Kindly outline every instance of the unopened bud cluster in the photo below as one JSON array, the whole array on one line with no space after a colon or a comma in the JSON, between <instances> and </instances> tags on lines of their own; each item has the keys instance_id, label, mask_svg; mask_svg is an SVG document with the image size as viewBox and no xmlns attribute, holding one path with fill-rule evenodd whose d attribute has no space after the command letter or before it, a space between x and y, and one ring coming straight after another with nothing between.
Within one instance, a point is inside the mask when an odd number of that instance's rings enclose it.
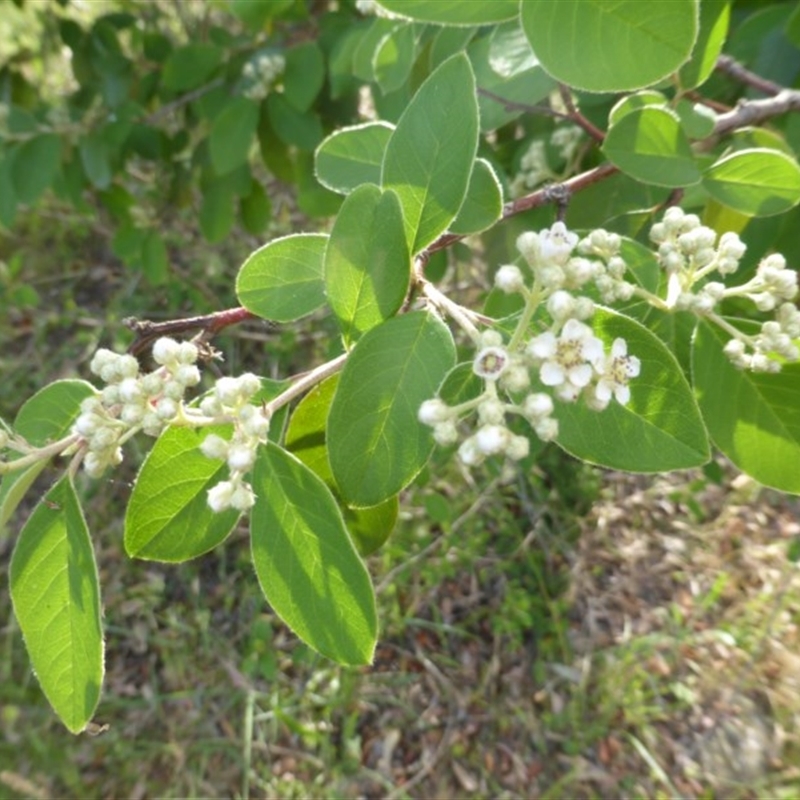
<instances>
[{"instance_id":1,"label":"unopened bud cluster","mask_svg":"<svg viewBox=\"0 0 800 800\"><path fill-rule=\"evenodd\" d=\"M259 101L265 98L278 77L285 71L285 58L279 53L260 53L244 65L242 72L242 76L245 87L242 93L245 97Z\"/></svg>"},{"instance_id":2,"label":"unopened bud cluster","mask_svg":"<svg viewBox=\"0 0 800 800\"><path fill-rule=\"evenodd\" d=\"M97 351L90 364L90 370L106 384L102 390L81 402L81 411L72 428L73 433L78 434L86 449L83 464L86 471L94 477L99 477L108 467L118 465L122 459L121 445L135 432L142 431L151 436L158 436L166 426L179 415L186 389L200 383L200 373L196 363L198 356L197 346L189 342L180 343L164 337L156 341L152 352L154 361L160 366L150 373L141 375L138 360L130 355L121 355L104 348Z\"/></svg>"},{"instance_id":3,"label":"unopened bud cluster","mask_svg":"<svg viewBox=\"0 0 800 800\"><path fill-rule=\"evenodd\" d=\"M234 424L234 431L231 439L227 440L216 434L209 434L201 443L201 450L208 458L226 460L230 474L229 479L220 482L208 491L208 504L216 513L231 508L241 511L249 510L256 500L251 485L243 479L254 464L258 445L266 441L270 422L260 408L250 402L261 386L260 378L248 372L236 378L223 377L218 380L213 391L200 402L200 410L206 417L223 418Z\"/></svg>"},{"instance_id":4,"label":"unopened bud cluster","mask_svg":"<svg viewBox=\"0 0 800 800\"><path fill-rule=\"evenodd\" d=\"M697 216L673 207L666 211L662 221L651 226L650 239L658 245L658 260L669 276L666 303L669 308L689 311L719 323L717 308L720 302L727 298L739 297L749 299L761 312L774 312L774 318L763 323L760 332L752 337L739 332L725 346L724 351L733 364L740 368L763 372L779 372L782 360L798 361L800 351L794 341L800 336L800 312L792 302L798 293L797 271L787 268L785 258L779 254L769 255L760 262L752 279L738 286L726 286L722 281L706 280L714 272L723 277L734 274L738 269L746 247L735 233L726 232L717 240L717 232L701 224Z\"/></svg>"},{"instance_id":5,"label":"unopened bud cluster","mask_svg":"<svg viewBox=\"0 0 800 800\"><path fill-rule=\"evenodd\" d=\"M459 441L458 424L467 414L477 414L477 429L461 443L458 453L464 464L477 465L488 456L503 454L514 461L525 457L529 451L529 439L513 433L506 425L508 414L524 417L541 440L550 441L559 434L554 401L575 402L581 399L593 410L604 410L613 398L624 406L630 399L629 381L640 373L640 359L628 354L625 340L617 337L608 352L585 321L593 315L594 304L589 297L574 293L592 282L602 293L631 296L621 287L625 264L619 256L620 237L599 229L582 241L559 221L546 231L521 234L516 245L534 275L533 285L529 287L519 266L506 264L497 271L494 284L505 293L521 293L527 302L515 332L507 342L497 330L484 331L479 337L472 371L485 382L480 397L452 407L437 398L424 402L419 411L419 420L432 427L435 440L444 446ZM543 304L551 320L546 330L530 337L528 327L532 314Z\"/></svg>"}]
</instances>

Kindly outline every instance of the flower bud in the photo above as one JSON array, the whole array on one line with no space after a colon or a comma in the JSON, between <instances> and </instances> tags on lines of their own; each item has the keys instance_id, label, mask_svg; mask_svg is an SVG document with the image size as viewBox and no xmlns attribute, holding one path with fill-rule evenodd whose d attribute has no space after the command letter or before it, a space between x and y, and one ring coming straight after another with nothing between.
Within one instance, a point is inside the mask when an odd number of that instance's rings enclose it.
<instances>
[{"instance_id":1,"label":"flower bud","mask_svg":"<svg viewBox=\"0 0 800 800\"><path fill-rule=\"evenodd\" d=\"M180 345L175 340L168 337L160 337L154 344L152 350L152 356L155 362L161 365L166 365L177 361L180 350Z\"/></svg>"},{"instance_id":2,"label":"flower bud","mask_svg":"<svg viewBox=\"0 0 800 800\"><path fill-rule=\"evenodd\" d=\"M422 423L428 425L434 425L448 420L453 415L450 407L439 398L434 398L424 401L421 405L418 412L418 420Z\"/></svg>"},{"instance_id":3,"label":"flower bud","mask_svg":"<svg viewBox=\"0 0 800 800\"><path fill-rule=\"evenodd\" d=\"M502 291L508 294L519 292L525 287L524 277L520 269L514 265L503 265L497 271L495 275L495 286Z\"/></svg>"}]
</instances>

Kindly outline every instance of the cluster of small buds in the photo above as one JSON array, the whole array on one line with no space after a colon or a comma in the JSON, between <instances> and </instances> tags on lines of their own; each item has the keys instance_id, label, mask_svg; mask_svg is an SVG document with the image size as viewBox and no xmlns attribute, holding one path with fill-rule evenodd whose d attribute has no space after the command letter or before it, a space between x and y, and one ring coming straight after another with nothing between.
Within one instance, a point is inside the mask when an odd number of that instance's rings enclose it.
<instances>
[{"instance_id":1,"label":"cluster of small buds","mask_svg":"<svg viewBox=\"0 0 800 800\"><path fill-rule=\"evenodd\" d=\"M204 416L212 418L224 418L234 424L233 436L229 441L215 434L208 435L201 444L201 450L208 458L226 460L230 473L229 479L220 482L208 491L207 503L216 513L231 508L241 511L248 511L256 501L252 486L244 480L244 476L254 465L257 446L266 441L270 422L260 408L250 402L261 386L259 378L249 372L236 378L224 377L218 380L213 391L200 402L200 411Z\"/></svg>"},{"instance_id":2,"label":"cluster of small buds","mask_svg":"<svg viewBox=\"0 0 800 800\"><path fill-rule=\"evenodd\" d=\"M122 459L121 444L134 433L140 430L151 436L158 436L166 426L181 413L183 398L187 389L200 383L200 372L196 365L198 350L194 344L161 337L154 345L152 352L154 361L159 365L153 372L142 375L136 358L130 355L121 355L104 348L97 350L90 364L90 370L106 384L102 390L81 402L81 411L72 428L85 444L87 451L83 461L84 468L92 477L99 477L108 467L118 465Z\"/></svg>"},{"instance_id":3,"label":"cluster of small buds","mask_svg":"<svg viewBox=\"0 0 800 800\"><path fill-rule=\"evenodd\" d=\"M729 341L723 350L735 367L761 372L779 372L782 364L774 356L790 361L798 361L800 351L792 340L800 336L800 313L791 301L798 295L797 271L787 268L785 258L779 254L771 254L761 261L752 279L738 286L727 287L722 281L704 281L714 270L723 277L735 273L747 248L735 233L725 232L719 239L712 229L702 225L697 216L673 207L665 212L663 220L651 227L650 237L658 246L658 260L669 276L666 305L671 308L687 311L714 319L717 306L724 298L741 297L751 300L761 312L776 311L775 318L764 323L759 334L751 337L741 334Z\"/></svg>"},{"instance_id":4,"label":"cluster of small buds","mask_svg":"<svg viewBox=\"0 0 800 800\"><path fill-rule=\"evenodd\" d=\"M547 160L546 143L540 139L534 139L520 158L519 169L510 186L512 196L519 197L529 192L537 186L548 180L552 180L556 177L549 165Z\"/></svg>"},{"instance_id":5,"label":"cluster of small buds","mask_svg":"<svg viewBox=\"0 0 800 800\"><path fill-rule=\"evenodd\" d=\"M242 93L245 97L258 101L263 100L268 94L276 79L285 71L285 57L279 53L261 53L243 65L242 76L245 86Z\"/></svg>"},{"instance_id":6,"label":"cluster of small buds","mask_svg":"<svg viewBox=\"0 0 800 800\"><path fill-rule=\"evenodd\" d=\"M584 136L583 130L579 127L575 125L561 125L554 130L550 138L550 142L557 151L563 160L569 162L573 157Z\"/></svg>"},{"instance_id":7,"label":"cluster of small buds","mask_svg":"<svg viewBox=\"0 0 800 800\"><path fill-rule=\"evenodd\" d=\"M477 413L477 428L461 444L457 453L466 465L477 465L489 456L504 455L514 461L524 458L529 452L529 440L512 432L505 423L509 414L523 417L542 441L552 441L559 433L554 401L575 402L582 398L590 409L601 411L614 399L624 405L630 401L629 381L640 374L640 359L628 354L626 341L618 337L607 353L604 344L585 322L595 311L591 298L571 293L606 275L614 284L623 283L625 265L619 256L620 236L597 230L583 241L558 221L549 230L521 234L516 246L534 274L533 288L529 288L519 267L510 264L499 267L494 284L503 292L522 294L531 313L542 303L552 321L548 329L531 337L527 329L530 313L522 313L518 327L507 342L497 330L486 330L475 339L478 350L472 365L473 373L484 381L484 390L479 397L451 407L438 397L424 402L419 411L418 420L432 427L435 441L443 446L458 443L458 423L468 414Z\"/></svg>"}]
</instances>

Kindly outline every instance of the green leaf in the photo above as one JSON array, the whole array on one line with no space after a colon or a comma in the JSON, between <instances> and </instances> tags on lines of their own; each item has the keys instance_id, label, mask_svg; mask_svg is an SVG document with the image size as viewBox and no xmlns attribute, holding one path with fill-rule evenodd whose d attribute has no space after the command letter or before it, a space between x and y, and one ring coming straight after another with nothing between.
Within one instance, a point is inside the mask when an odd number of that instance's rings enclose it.
<instances>
[{"instance_id":1,"label":"green leaf","mask_svg":"<svg viewBox=\"0 0 800 800\"><path fill-rule=\"evenodd\" d=\"M282 94L274 93L269 94L266 100L267 111L274 131L279 139L288 145L295 146L303 150L313 151L323 138L324 132L318 116L311 111L299 112Z\"/></svg>"},{"instance_id":2,"label":"green leaf","mask_svg":"<svg viewBox=\"0 0 800 800\"><path fill-rule=\"evenodd\" d=\"M467 52L474 71L479 92L480 129L484 132L495 130L520 117L526 109L546 98L556 87L556 83L535 60L525 69L509 72L503 67L505 73L501 74L494 69L493 64L501 65L495 49L495 37L484 36L471 43Z\"/></svg>"},{"instance_id":3,"label":"green leaf","mask_svg":"<svg viewBox=\"0 0 800 800\"><path fill-rule=\"evenodd\" d=\"M303 112L309 110L324 84L325 76L325 67L323 53L316 42L306 42L285 51L285 69L283 78L284 90L287 100L299 111Z\"/></svg>"},{"instance_id":4,"label":"green leaf","mask_svg":"<svg viewBox=\"0 0 800 800\"><path fill-rule=\"evenodd\" d=\"M659 472L698 466L706 462L710 456L706 432L692 391L676 359L660 340L646 328L630 318L605 309L598 309L592 319L592 326L596 334L609 346L618 336L626 340L629 354L640 359L642 372L630 382L631 399L627 406L622 406L614 400L603 412L592 411L582 402L558 404L555 415L559 422L558 444L573 455L583 460L607 467L635 472Z\"/></svg>"},{"instance_id":5,"label":"green leaf","mask_svg":"<svg viewBox=\"0 0 800 800\"><path fill-rule=\"evenodd\" d=\"M699 182L700 172L697 166L688 140L683 132L678 115L666 108L649 106L626 114L610 128L601 148L609 160L622 171L640 181L661 186L682 187Z\"/></svg>"},{"instance_id":6,"label":"green leaf","mask_svg":"<svg viewBox=\"0 0 800 800\"><path fill-rule=\"evenodd\" d=\"M224 175L247 162L251 144L257 127L259 115L259 104L245 97L234 97L215 118L212 124L209 136L209 153L214 170L219 175Z\"/></svg>"},{"instance_id":7,"label":"green leaf","mask_svg":"<svg viewBox=\"0 0 800 800\"><path fill-rule=\"evenodd\" d=\"M503 200L501 184L492 166L484 159L479 158L475 161L464 201L455 219L448 228L452 234L465 235L478 233L487 229L500 219L503 209Z\"/></svg>"},{"instance_id":8,"label":"green leaf","mask_svg":"<svg viewBox=\"0 0 800 800\"><path fill-rule=\"evenodd\" d=\"M65 476L55 484L36 507L22 530L12 555L9 572L9 585L15 613L35 672L45 695L57 714L71 732L80 733L91 719L99 700L103 676L103 643L98 575L90 538L77 497L69 477Z\"/></svg>"},{"instance_id":9,"label":"green leaf","mask_svg":"<svg viewBox=\"0 0 800 800\"><path fill-rule=\"evenodd\" d=\"M339 494L330 465L326 440L326 425L329 412L338 384L339 374L334 374L306 394L294 410L285 434L285 447L324 481L336 499L340 500ZM345 523L362 557L369 555L376 551L385 543L395 526L399 509L398 496L393 496L379 505L366 508L353 508L346 506L342 507Z\"/></svg>"},{"instance_id":10,"label":"green leaf","mask_svg":"<svg viewBox=\"0 0 800 800\"><path fill-rule=\"evenodd\" d=\"M750 216L771 216L785 212L800 202L800 168L794 159L779 151L759 148L738 151L717 161L704 172L702 180L704 187L714 199L723 204Z\"/></svg>"},{"instance_id":11,"label":"green leaf","mask_svg":"<svg viewBox=\"0 0 800 800\"><path fill-rule=\"evenodd\" d=\"M461 0L379 0L378 4L395 14L425 22L430 22L448 25L480 25L502 22L515 17L518 12L519 0L492 0L492 2L465 2Z\"/></svg>"},{"instance_id":12,"label":"green leaf","mask_svg":"<svg viewBox=\"0 0 800 800\"><path fill-rule=\"evenodd\" d=\"M220 181L212 183L204 190L202 202L198 218L201 230L205 238L211 243L217 243L223 241L230 232L234 221L234 211L233 190L227 182Z\"/></svg>"},{"instance_id":13,"label":"green leaf","mask_svg":"<svg viewBox=\"0 0 800 800\"><path fill-rule=\"evenodd\" d=\"M32 204L36 202L46 189L50 187L55 179L60 165L62 145L62 138L55 134L42 134L33 137L21 144L15 151L11 166L13 189L19 203Z\"/></svg>"},{"instance_id":14,"label":"green leaf","mask_svg":"<svg viewBox=\"0 0 800 800\"><path fill-rule=\"evenodd\" d=\"M703 84L711 74L725 42L730 21L731 0L703 0L700 4L699 34L690 60L679 71L680 86L685 90L693 89Z\"/></svg>"},{"instance_id":15,"label":"green leaf","mask_svg":"<svg viewBox=\"0 0 800 800\"><path fill-rule=\"evenodd\" d=\"M456 215L464 199L477 147L478 133L478 113L473 72L466 57L460 54L447 60L424 82L401 117L387 146L382 169L382 188L396 191L402 206L407 238L412 255L418 253L445 231Z\"/></svg>"},{"instance_id":16,"label":"green leaf","mask_svg":"<svg viewBox=\"0 0 800 800\"><path fill-rule=\"evenodd\" d=\"M233 510L215 514L207 504L207 491L229 475L225 461L208 458L198 448L210 433L230 439L231 426L216 426L201 429L170 427L161 434L140 468L128 505L125 520L124 546L129 557L168 562L178 562L191 559L215 548L231 533L240 513Z\"/></svg>"},{"instance_id":17,"label":"green leaf","mask_svg":"<svg viewBox=\"0 0 800 800\"><path fill-rule=\"evenodd\" d=\"M79 147L81 162L86 176L95 187L102 190L108 188L111 183L112 177L109 146L101 131L93 131L81 139Z\"/></svg>"},{"instance_id":18,"label":"green leaf","mask_svg":"<svg viewBox=\"0 0 800 800\"><path fill-rule=\"evenodd\" d=\"M705 321L699 321L692 348L692 375L698 402L713 442L736 466L763 484L785 492L800 494L800 471L796 468L800 461L800 364L784 364L781 372L776 374L755 373L735 368L723 353L723 347L731 337L719 328Z\"/></svg>"},{"instance_id":19,"label":"green leaf","mask_svg":"<svg viewBox=\"0 0 800 800\"><path fill-rule=\"evenodd\" d=\"M669 101L663 93L655 90L643 90L623 97L613 106L608 116L608 122L609 126L613 126L617 124L628 114L634 111L640 110L649 106L666 107Z\"/></svg>"},{"instance_id":20,"label":"green leaf","mask_svg":"<svg viewBox=\"0 0 800 800\"><path fill-rule=\"evenodd\" d=\"M343 128L326 138L315 151L315 170L318 181L329 189L345 195L361 184L368 183L378 184L380 180L381 168L387 145L395 126L379 121Z\"/></svg>"},{"instance_id":21,"label":"green leaf","mask_svg":"<svg viewBox=\"0 0 800 800\"><path fill-rule=\"evenodd\" d=\"M80 403L95 392L91 384L77 380L60 380L45 386L26 401L20 409L14 421L13 430L33 445L42 446L52 441L56 441L68 434L72 425L80 412ZM23 496L47 465L47 460L41 460L24 470L6 474L0 483L0 534Z\"/></svg>"},{"instance_id":22,"label":"green leaf","mask_svg":"<svg viewBox=\"0 0 800 800\"><path fill-rule=\"evenodd\" d=\"M429 57L429 69L432 71L451 56L465 49L479 30L475 27L442 27L431 41Z\"/></svg>"},{"instance_id":23,"label":"green leaf","mask_svg":"<svg viewBox=\"0 0 800 800\"><path fill-rule=\"evenodd\" d=\"M392 31L398 24L397 20L380 17L373 17L369 21L365 21L366 25L354 50L352 58L352 74L360 80L369 83L375 80L373 61L377 47L384 37Z\"/></svg>"},{"instance_id":24,"label":"green leaf","mask_svg":"<svg viewBox=\"0 0 800 800\"><path fill-rule=\"evenodd\" d=\"M373 66L375 79L382 91L387 94L400 88L406 83L417 55L415 30L413 24L402 24L396 26L381 39L373 55Z\"/></svg>"},{"instance_id":25,"label":"green leaf","mask_svg":"<svg viewBox=\"0 0 800 800\"><path fill-rule=\"evenodd\" d=\"M574 88L594 92L610 92L629 91L652 85L674 73L688 60L697 37L699 3L695 0L649 0L645 4L639 0L583 0L579 2L553 2L549 0L526 0L520 5L522 25L534 51L544 68L557 80Z\"/></svg>"},{"instance_id":26,"label":"green leaf","mask_svg":"<svg viewBox=\"0 0 800 800\"><path fill-rule=\"evenodd\" d=\"M13 186L12 157L8 152L4 153L0 149L0 185L5 186L4 191L0 192L0 224L10 229L13 224L16 214L17 200Z\"/></svg>"},{"instance_id":27,"label":"green leaf","mask_svg":"<svg viewBox=\"0 0 800 800\"><path fill-rule=\"evenodd\" d=\"M255 179L252 184L251 192L240 201L240 215L244 228L253 235L257 235L263 232L270 220L272 209L270 199L261 185Z\"/></svg>"},{"instance_id":28,"label":"green leaf","mask_svg":"<svg viewBox=\"0 0 800 800\"><path fill-rule=\"evenodd\" d=\"M374 594L368 573L347 532L335 500L323 481L296 458L271 442L259 449L253 475L253 487L257 498L251 514L251 538L254 567L263 593L274 610L301 639L318 652L340 663L357 665L371 663L377 636L377 625Z\"/></svg>"},{"instance_id":29,"label":"green leaf","mask_svg":"<svg viewBox=\"0 0 800 800\"><path fill-rule=\"evenodd\" d=\"M327 438L333 475L345 501L353 506L373 506L396 494L414 478L426 462L434 445L429 433L416 419L421 402L434 396L439 385L456 359L450 331L436 316L421 312L413 312L390 320L367 332L358 342L346 362L328 420Z\"/></svg>"},{"instance_id":30,"label":"green leaf","mask_svg":"<svg viewBox=\"0 0 800 800\"><path fill-rule=\"evenodd\" d=\"M148 280L154 285L163 284L168 279L169 261L166 246L162 237L156 230L151 230L145 236L142 246L142 269Z\"/></svg>"},{"instance_id":31,"label":"green leaf","mask_svg":"<svg viewBox=\"0 0 800 800\"><path fill-rule=\"evenodd\" d=\"M328 301L337 318L346 345L351 345L364 333L395 314L405 298L410 280L410 259L406 243L401 207L393 191L382 192L377 186L367 184L359 187L346 198L335 221L325 254L324 273Z\"/></svg>"},{"instance_id":32,"label":"green leaf","mask_svg":"<svg viewBox=\"0 0 800 800\"><path fill-rule=\"evenodd\" d=\"M295 234L274 240L255 251L246 259L238 274L236 282L236 292L240 303L251 312L263 318L283 322L292 321L312 312L325 303L324 269L324 256L328 238L326 234Z\"/></svg>"},{"instance_id":33,"label":"green leaf","mask_svg":"<svg viewBox=\"0 0 800 800\"><path fill-rule=\"evenodd\" d=\"M222 62L223 51L215 45L206 43L191 43L171 52L163 66L162 79L163 85L169 90L181 92L196 88L205 82Z\"/></svg>"}]
</instances>

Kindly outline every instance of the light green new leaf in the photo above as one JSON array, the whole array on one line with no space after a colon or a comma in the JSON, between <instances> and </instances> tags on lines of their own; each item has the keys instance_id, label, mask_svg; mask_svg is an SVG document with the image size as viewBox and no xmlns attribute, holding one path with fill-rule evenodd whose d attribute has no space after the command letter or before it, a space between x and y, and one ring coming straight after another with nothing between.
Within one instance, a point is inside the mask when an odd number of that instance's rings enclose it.
<instances>
[{"instance_id":1,"label":"light green new leaf","mask_svg":"<svg viewBox=\"0 0 800 800\"><path fill-rule=\"evenodd\" d=\"M417 55L416 50L416 36L414 26L410 24L402 24L395 27L381 39L373 55L373 70L375 79L383 93L387 94L403 86L407 80Z\"/></svg>"},{"instance_id":2,"label":"light green new leaf","mask_svg":"<svg viewBox=\"0 0 800 800\"><path fill-rule=\"evenodd\" d=\"M62 137L48 133L35 136L24 142L15 150L11 164L11 171L14 195L19 203L32 204L36 202L45 190L51 186L59 170L62 148Z\"/></svg>"},{"instance_id":3,"label":"light green new leaf","mask_svg":"<svg viewBox=\"0 0 800 800\"><path fill-rule=\"evenodd\" d=\"M412 254L417 254L444 232L456 216L465 196L478 143L478 112L474 77L468 60L463 53L449 59L434 71L422 85L400 118L386 148L381 177L382 188L396 191L402 206L407 238Z\"/></svg>"},{"instance_id":4,"label":"light green new leaf","mask_svg":"<svg viewBox=\"0 0 800 800\"><path fill-rule=\"evenodd\" d=\"M247 97L234 97L214 119L209 136L209 153L214 171L219 175L223 175L246 163L259 119L259 104Z\"/></svg>"},{"instance_id":5,"label":"light green new leaf","mask_svg":"<svg viewBox=\"0 0 800 800\"><path fill-rule=\"evenodd\" d=\"M653 106L648 106L623 115L619 121L612 125L602 145L602 150L609 160L622 171L634 178L646 183L670 187L683 187L698 182L701 176L693 155L689 142L682 129L678 115L669 109Z\"/></svg>"},{"instance_id":6,"label":"light green new leaf","mask_svg":"<svg viewBox=\"0 0 800 800\"><path fill-rule=\"evenodd\" d=\"M318 181L327 188L342 194L347 194L359 185L366 183L378 184L380 180L381 168L387 145L395 126L379 121L340 129L322 142L315 152L315 172Z\"/></svg>"},{"instance_id":7,"label":"light green new leaf","mask_svg":"<svg viewBox=\"0 0 800 800\"><path fill-rule=\"evenodd\" d=\"M285 447L323 480L337 499L339 494L330 465L326 440L326 425L329 412L340 377L336 373L308 392L294 410L285 433ZM345 524L353 539L360 554L365 557L378 550L386 541L394 528L398 515L399 505L397 496L393 496L379 505L365 508L352 508L346 505L342 508Z\"/></svg>"},{"instance_id":8,"label":"light green new leaf","mask_svg":"<svg viewBox=\"0 0 800 800\"><path fill-rule=\"evenodd\" d=\"M641 362L640 376L630 380L631 399L625 407L614 400L601 412L592 411L582 402L557 404L555 415L559 423L558 444L574 456L586 461L607 467L635 472L659 472L698 466L709 460L710 454L707 436L694 395L676 359L662 342L646 328L632 319L606 309L599 309L591 319L594 332L606 343L606 351L618 336L627 342L629 355L636 356Z\"/></svg>"},{"instance_id":9,"label":"light green new leaf","mask_svg":"<svg viewBox=\"0 0 800 800\"><path fill-rule=\"evenodd\" d=\"M129 500L125 520L124 546L129 557L168 562L186 561L213 549L229 535L240 515L236 510L214 513L207 504L207 493L210 488L228 477L227 463L206 457L198 448L210 432L230 439L231 426L218 426L213 428L168 428L158 439L142 465Z\"/></svg>"},{"instance_id":10,"label":"light green new leaf","mask_svg":"<svg viewBox=\"0 0 800 800\"><path fill-rule=\"evenodd\" d=\"M251 514L251 542L254 567L263 593L274 610L301 639L318 652L340 663L356 665L371 663L377 636L377 624L374 594L369 575L348 534L333 495L323 481L299 460L275 444L269 443L259 450L253 474L253 487L257 498Z\"/></svg>"},{"instance_id":11,"label":"light green new leaf","mask_svg":"<svg viewBox=\"0 0 800 800\"><path fill-rule=\"evenodd\" d=\"M161 74L163 83L167 89L178 92L186 91L199 86L207 80L222 61L223 51L215 45L207 43L191 43L172 51L164 64Z\"/></svg>"},{"instance_id":12,"label":"light green new leaf","mask_svg":"<svg viewBox=\"0 0 800 800\"><path fill-rule=\"evenodd\" d=\"M699 34L691 58L679 71L680 86L685 90L696 88L705 82L713 71L716 61L722 50L728 31L730 19L731 0L703 0L700 4Z\"/></svg>"},{"instance_id":13,"label":"light green new leaf","mask_svg":"<svg viewBox=\"0 0 800 800\"><path fill-rule=\"evenodd\" d=\"M391 317L400 307L408 290L411 263L406 243L401 207L393 191L382 192L377 186L366 184L356 189L344 201L330 235L325 255L324 275L328 301L337 318L346 344L351 345L366 331Z\"/></svg>"},{"instance_id":14,"label":"light green new leaf","mask_svg":"<svg viewBox=\"0 0 800 800\"><path fill-rule=\"evenodd\" d=\"M324 258L328 237L324 234L294 234L274 240L255 251L246 259L238 274L236 282L236 292L240 303L251 312L263 318L281 322L292 321L312 312L325 303L324 271Z\"/></svg>"},{"instance_id":15,"label":"light green new leaf","mask_svg":"<svg viewBox=\"0 0 800 800\"><path fill-rule=\"evenodd\" d=\"M692 348L692 373L695 390L703 416L714 444L739 468L763 484L785 492L800 495L800 364L784 364L781 372L776 374L755 373L735 368L723 353L723 348L730 337L716 326L701 321L698 325Z\"/></svg>"},{"instance_id":16,"label":"light green new leaf","mask_svg":"<svg viewBox=\"0 0 800 800\"><path fill-rule=\"evenodd\" d=\"M98 574L91 542L78 500L69 477L65 476L54 485L34 510L20 534L11 559L9 581L14 610L34 669L43 691L57 714L71 732L78 733L84 729L92 716L99 700L103 676L103 642Z\"/></svg>"},{"instance_id":17,"label":"light green new leaf","mask_svg":"<svg viewBox=\"0 0 800 800\"><path fill-rule=\"evenodd\" d=\"M451 233L462 235L474 234L485 230L492 226L502 215L503 205L502 187L494 170L487 160L479 158L475 160L466 196L456 217L449 227Z\"/></svg>"},{"instance_id":18,"label":"light green new leaf","mask_svg":"<svg viewBox=\"0 0 800 800\"><path fill-rule=\"evenodd\" d=\"M782 152L764 148L756 148L735 152L717 161L703 173L702 182L705 189L719 202L749 216L771 216L785 212L800 202L800 168L795 160Z\"/></svg>"},{"instance_id":19,"label":"light green new leaf","mask_svg":"<svg viewBox=\"0 0 800 800\"><path fill-rule=\"evenodd\" d=\"M336 482L345 501L353 506L371 506L380 503L400 491L417 475L427 461L433 446L429 431L417 421L417 412L423 401L434 396L439 385L454 363L455 353L452 337L446 326L435 316L422 312L413 312L390 320L367 332L358 342L346 362L328 420L327 438L331 465Z\"/></svg>"},{"instance_id":20,"label":"light green new leaf","mask_svg":"<svg viewBox=\"0 0 800 800\"><path fill-rule=\"evenodd\" d=\"M80 402L94 393L94 388L87 382L76 380L61 380L49 384L29 398L20 409L13 424L13 430L33 445L42 446L51 441L56 441L66 435L80 412ZM7 473L0 483L0 534L26 492L49 462L42 460L21 471Z\"/></svg>"},{"instance_id":21,"label":"light green new leaf","mask_svg":"<svg viewBox=\"0 0 800 800\"><path fill-rule=\"evenodd\" d=\"M629 91L652 85L672 74L688 60L698 33L698 0L573 0L558 2L550 0L525 0L520 5L522 25L536 55L544 68L557 80L577 89L594 92L610 92Z\"/></svg>"},{"instance_id":22,"label":"light green new leaf","mask_svg":"<svg viewBox=\"0 0 800 800\"><path fill-rule=\"evenodd\" d=\"M379 0L378 4L395 14L421 21L450 25L481 25L502 22L517 16L520 0L493 0L489 2L464 2L464 0Z\"/></svg>"}]
</instances>

